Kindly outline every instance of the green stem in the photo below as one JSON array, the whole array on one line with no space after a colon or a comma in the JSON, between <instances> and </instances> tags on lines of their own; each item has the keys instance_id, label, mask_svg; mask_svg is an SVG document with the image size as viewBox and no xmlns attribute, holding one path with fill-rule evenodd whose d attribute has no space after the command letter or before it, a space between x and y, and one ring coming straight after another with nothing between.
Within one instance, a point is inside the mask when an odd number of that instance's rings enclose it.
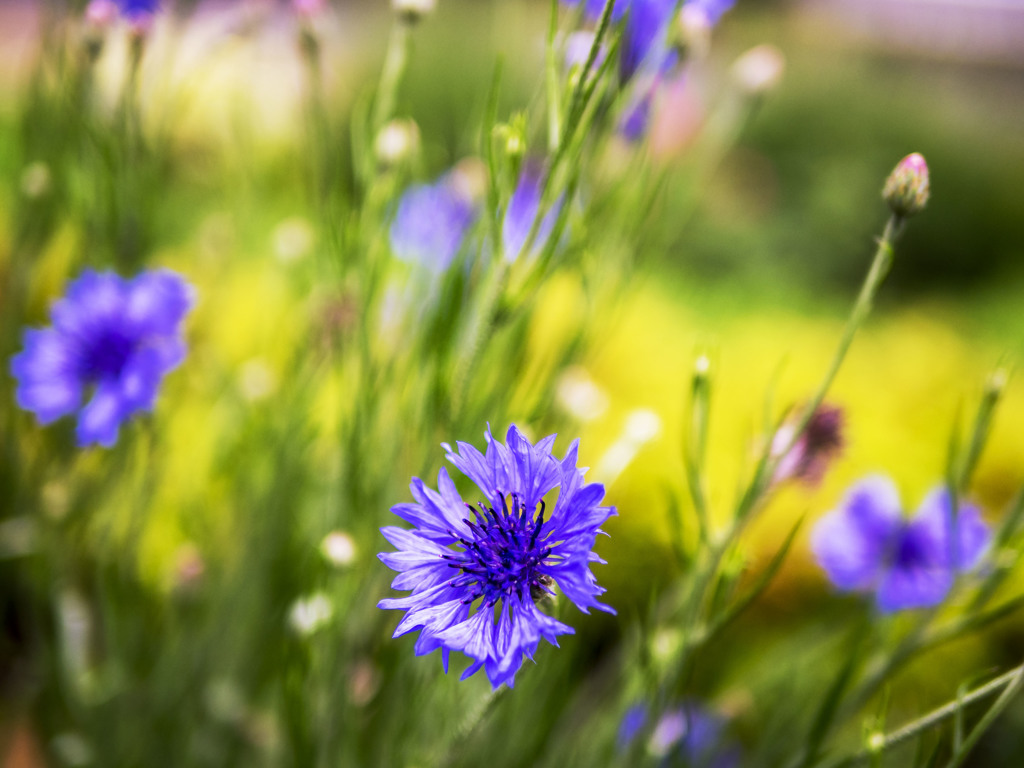
<instances>
[{"instance_id":1,"label":"green stem","mask_svg":"<svg viewBox=\"0 0 1024 768\"><path fill-rule=\"evenodd\" d=\"M976 743L983 725L986 728L1024 684L1024 665L1021 665L971 692L961 696L956 700L938 708L892 733L884 736L877 742L849 757L836 759L824 764L822 768L849 768L867 763L880 754L957 715L964 707L988 697L998 691L1004 692L964 743L964 747L967 751ZM952 762L950 768L960 763Z\"/></svg>"}]
</instances>

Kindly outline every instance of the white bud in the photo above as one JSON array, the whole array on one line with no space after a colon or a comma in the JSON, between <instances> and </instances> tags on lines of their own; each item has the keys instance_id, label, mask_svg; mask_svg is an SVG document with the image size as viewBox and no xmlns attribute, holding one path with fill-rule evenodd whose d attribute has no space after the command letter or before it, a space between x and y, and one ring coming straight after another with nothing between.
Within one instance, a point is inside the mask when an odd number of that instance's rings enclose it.
<instances>
[{"instance_id":1,"label":"white bud","mask_svg":"<svg viewBox=\"0 0 1024 768\"><path fill-rule=\"evenodd\" d=\"M24 195L31 199L41 198L49 192L52 186L52 176L49 167L43 162L36 161L28 165L23 172L21 178L21 189Z\"/></svg>"},{"instance_id":2,"label":"white bud","mask_svg":"<svg viewBox=\"0 0 1024 768\"><path fill-rule=\"evenodd\" d=\"M434 11L436 7L436 0L392 0L392 7L402 18L408 22L415 22L424 16Z\"/></svg>"},{"instance_id":3,"label":"white bud","mask_svg":"<svg viewBox=\"0 0 1024 768\"><path fill-rule=\"evenodd\" d=\"M321 542L320 550L325 559L332 565L339 568L351 565L357 558L357 551L355 543L351 536L343 531L332 531Z\"/></svg>"},{"instance_id":4,"label":"white bud","mask_svg":"<svg viewBox=\"0 0 1024 768\"><path fill-rule=\"evenodd\" d=\"M761 95L773 89L781 80L785 67L785 57L778 48L769 44L762 44L747 51L734 62L732 69L733 79L742 91L749 95Z\"/></svg>"},{"instance_id":5,"label":"white bud","mask_svg":"<svg viewBox=\"0 0 1024 768\"><path fill-rule=\"evenodd\" d=\"M334 607L329 597L322 592L317 592L294 602L288 614L289 625L299 636L308 637L326 625L334 615Z\"/></svg>"},{"instance_id":6,"label":"white bud","mask_svg":"<svg viewBox=\"0 0 1024 768\"><path fill-rule=\"evenodd\" d=\"M407 119L395 119L386 124L377 135L374 145L375 156L380 163L385 166L393 166L398 165L413 155L418 151L420 140L419 130L415 122Z\"/></svg>"},{"instance_id":7,"label":"white bud","mask_svg":"<svg viewBox=\"0 0 1024 768\"><path fill-rule=\"evenodd\" d=\"M272 235L275 252L280 262L287 264L300 260L309 254L314 246L315 236L312 226L306 219L297 216L286 219L277 225Z\"/></svg>"},{"instance_id":8,"label":"white bud","mask_svg":"<svg viewBox=\"0 0 1024 768\"><path fill-rule=\"evenodd\" d=\"M242 364L239 374L239 387L244 398L250 402L256 402L264 399L270 395L276 390L277 382L276 377L265 361L260 358L254 358Z\"/></svg>"},{"instance_id":9,"label":"white bud","mask_svg":"<svg viewBox=\"0 0 1024 768\"><path fill-rule=\"evenodd\" d=\"M557 382L556 396L559 403L565 411L580 421L590 421L599 417L607 410L609 399L603 390L591 379L586 370L581 367L576 366L566 369Z\"/></svg>"}]
</instances>

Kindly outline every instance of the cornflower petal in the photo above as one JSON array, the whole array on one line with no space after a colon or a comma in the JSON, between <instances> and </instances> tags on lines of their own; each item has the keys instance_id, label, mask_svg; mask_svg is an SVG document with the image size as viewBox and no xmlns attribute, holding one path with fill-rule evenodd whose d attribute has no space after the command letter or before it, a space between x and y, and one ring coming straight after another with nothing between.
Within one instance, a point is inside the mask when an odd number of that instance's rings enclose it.
<instances>
[{"instance_id":1,"label":"cornflower petal","mask_svg":"<svg viewBox=\"0 0 1024 768\"><path fill-rule=\"evenodd\" d=\"M841 590L865 590L876 584L884 569L886 555L898 536L902 525L901 509L898 491L888 477L874 476L861 481L850 490L838 509L827 515L816 526L812 534L811 545L816 558L833 583Z\"/></svg>"}]
</instances>

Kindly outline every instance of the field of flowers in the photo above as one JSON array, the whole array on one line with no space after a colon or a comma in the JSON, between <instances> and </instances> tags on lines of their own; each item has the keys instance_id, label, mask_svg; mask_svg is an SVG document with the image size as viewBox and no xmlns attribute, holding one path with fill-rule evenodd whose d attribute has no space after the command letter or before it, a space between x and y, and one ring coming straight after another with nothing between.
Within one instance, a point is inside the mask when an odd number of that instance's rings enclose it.
<instances>
[{"instance_id":1,"label":"field of flowers","mask_svg":"<svg viewBox=\"0 0 1024 768\"><path fill-rule=\"evenodd\" d=\"M1024 346L1024 153L1020 73L867 53L822 28L801 4L723 0L259 1L52 0L0 7L0 596L0 756L4 766L644 766L820 768L847 766L1017 766L1023 758L1024 387L1015 371Z\"/></svg>"}]
</instances>

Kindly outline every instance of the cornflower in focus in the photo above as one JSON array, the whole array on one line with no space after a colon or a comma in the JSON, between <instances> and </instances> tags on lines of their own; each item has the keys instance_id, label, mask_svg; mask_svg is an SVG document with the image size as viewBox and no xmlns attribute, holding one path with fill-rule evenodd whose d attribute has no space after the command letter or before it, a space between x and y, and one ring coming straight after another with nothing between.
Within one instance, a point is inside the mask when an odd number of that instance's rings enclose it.
<instances>
[{"instance_id":1,"label":"cornflower in focus","mask_svg":"<svg viewBox=\"0 0 1024 768\"><path fill-rule=\"evenodd\" d=\"M776 482L795 480L810 485L815 485L821 481L829 465L843 449L844 443L843 433L844 425L843 413L840 408L822 404L812 415L803 432L790 449L783 455L792 440L796 427L794 423L784 424L776 433L772 442L771 453L778 461L774 478Z\"/></svg>"},{"instance_id":2,"label":"cornflower in focus","mask_svg":"<svg viewBox=\"0 0 1024 768\"><path fill-rule=\"evenodd\" d=\"M97 443L110 448L116 441L120 425L138 411L152 411L163 376L183 360L186 350L180 324L194 302L194 291L179 275L168 270L149 271L129 280L112 273L85 272L69 286L66 295L51 308L52 328L25 330L23 351L11 358L11 372L18 381L16 396L19 406L35 413L42 425L79 410L76 438L79 446Z\"/></svg>"},{"instance_id":3,"label":"cornflower in focus","mask_svg":"<svg viewBox=\"0 0 1024 768\"><path fill-rule=\"evenodd\" d=\"M877 606L883 612L938 605L946 597L957 573L973 569L980 563L991 542L991 533L976 507L960 500L955 511L948 488L938 487L928 494L914 516L908 520L903 517L898 491L891 480L881 475L863 479L850 489L838 508L820 520L812 533L812 549L818 562L834 585L842 591L874 592Z\"/></svg>"},{"instance_id":4,"label":"cornflower in focus","mask_svg":"<svg viewBox=\"0 0 1024 768\"><path fill-rule=\"evenodd\" d=\"M590 570L590 562L603 562L591 550L605 520L615 513L614 508L599 506L605 492L601 484L585 484L583 471L577 467L578 440L573 442L562 461L553 457L554 434L533 445L514 424L508 431L505 446L486 433L487 446L484 454L468 443L457 443L457 452L445 443L448 459L477 486L484 500L473 506L463 501L444 467L439 471L437 492L415 477L410 486L415 503L396 504L391 511L416 527L411 530L392 526L380 530L398 551L378 555L388 567L399 572L391 587L412 592L408 597L380 600L380 608L406 610L393 636L421 630L415 645L416 656L441 648L444 667L447 672L450 650L460 651L474 660L462 676L466 678L484 667L494 689L504 683L512 687L524 657L532 658L542 638L557 646L557 635L574 633L571 627L539 611L538 602L555 596L555 584L582 612L594 607L614 614L614 610L596 600L603 592ZM558 499L548 515L544 496L558 487Z\"/></svg>"},{"instance_id":5,"label":"cornflower in focus","mask_svg":"<svg viewBox=\"0 0 1024 768\"><path fill-rule=\"evenodd\" d=\"M448 268L461 249L467 231L476 218L477 210L474 201L465 195L449 173L432 184L413 185L402 195L390 229L390 245L395 256L404 262L420 264L433 271L442 272Z\"/></svg>"},{"instance_id":6,"label":"cornflower in focus","mask_svg":"<svg viewBox=\"0 0 1024 768\"><path fill-rule=\"evenodd\" d=\"M725 737L726 720L696 702L686 701L679 705L671 708L665 712L655 725L647 745L647 751L655 757L663 758L666 764L675 764L679 759L690 768L734 768L740 764L741 754L739 748ZM649 715L647 708L640 703L629 708L620 723L617 740L620 751L628 750L648 721Z\"/></svg>"}]
</instances>

